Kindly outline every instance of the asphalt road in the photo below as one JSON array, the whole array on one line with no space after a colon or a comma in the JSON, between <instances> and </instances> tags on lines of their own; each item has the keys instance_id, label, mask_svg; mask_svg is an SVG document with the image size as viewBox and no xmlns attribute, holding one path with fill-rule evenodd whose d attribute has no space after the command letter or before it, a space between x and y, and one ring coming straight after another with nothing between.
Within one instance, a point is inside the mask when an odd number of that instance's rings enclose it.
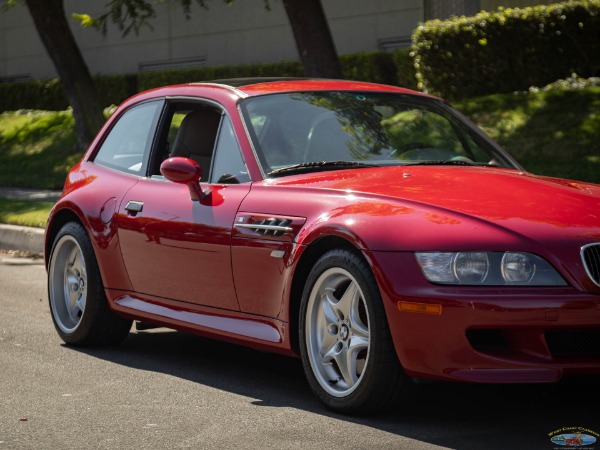
<instances>
[{"instance_id":1,"label":"asphalt road","mask_svg":"<svg viewBox=\"0 0 600 450\"><path fill-rule=\"evenodd\" d=\"M577 426L600 432L599 378L572 380L556 386L481 386L443 383L422 385L414 399L399 407L396 414L368 418L346 417L328 412L313 397L304 379L299 361L163 329L132 333L120 347L109 349L79 350L64 346L53 329L46 297L44 268L41 264L17 265L5 255L0 255L0 368L0 449L162 449L166 448L231 449L301 448L306 449L553 449L548 433L564 428ZM597 444L585 448L600 448Z\"/></svg>"}]
</instances>

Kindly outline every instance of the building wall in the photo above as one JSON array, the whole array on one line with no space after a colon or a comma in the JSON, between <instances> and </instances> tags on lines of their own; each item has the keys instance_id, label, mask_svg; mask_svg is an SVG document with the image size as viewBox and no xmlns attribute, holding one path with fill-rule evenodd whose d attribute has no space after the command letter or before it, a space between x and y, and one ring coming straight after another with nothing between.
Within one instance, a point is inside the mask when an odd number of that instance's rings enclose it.
<instances>
[{"instance_id":1,"label":"building wall","mask_svg":"<svg viewBox=\"0 0 600 450\"><path fill-rule=\"evenodd\" d=\"M271 10L267 11L262 0L239 0L228 6L222 1L215 0L209 3L209 9L205 10L194 4L191 19L186 20L180 7L173 1L155 4L157 16L152 22L152 29L144 28L138 36L133 32L124 38L115 26L110 26L106 37L94 29L82 27L73 20L72 29L92 74L127 73L169 65L174 66L211 66L282 61L299 59L292 33L281 0L270 0ZM417 23L423 20L422 0L322 0L337 49L340 54L374 50L385 45L395 45L400 37L407 42ZM0 15L0 79L19 77L43 78L56 76L56 72L39 38L25 7L20 6ZM93 16L103 12L105 0L65 0L65 7L68 18L73 13L87 13Z\"/></svg>"},{"instance_id":2,"label":"building wall","mask_svg":"<svg viewBox=\"0 0 600 450\"><path fill-rule=\"evenodd\" d=\"M155 3L157 17L151 22L152 28L144 28L138 36L132 32L125 38L113 24L105 37L93 28L84 28L72 20L72 30L92 74L127 73L169 67L210 66L299 60L292 32L281 0L269 0L271 10L267 11L262 0L237 0L228 6L221 0L210 1L207 11L193 3L191 20L186 20L176 0ZM495 10L499 6L521 6L550 2L527 0L322 0L338 53L342 54L381 49L388 49L409 44L412 32L421 21L433 18L444 18L454 15L470 15L482 9ZM56 72L40 40L25 6L18 6L0 16L0 81L56 77ZM85 13L96 16L104 12L105 0L64 0L67 17L75 13Z\"/></svg>"}]
</instances>

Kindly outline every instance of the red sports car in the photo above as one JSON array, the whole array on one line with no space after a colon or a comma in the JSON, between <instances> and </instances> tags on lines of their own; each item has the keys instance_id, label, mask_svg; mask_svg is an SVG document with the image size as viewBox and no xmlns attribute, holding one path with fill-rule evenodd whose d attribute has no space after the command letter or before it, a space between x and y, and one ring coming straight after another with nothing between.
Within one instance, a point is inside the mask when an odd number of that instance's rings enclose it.
<instances>
[{"instance_id":1,"label":"red sports car","mask_svg":"<svg viewBox=\"0 0 600 450\"><path fill-rule=\"evenodd\" d=\"M45 244L50 308L58 334L69 345L107 345L124 340L134 319L145 325L168 327L301 358L310 387L329 408L343 412L366 412L396 405L416 378L496 383L556 382L565 374L600 374L600 186L532 175L443 100L397 87L349 81L263 79L259 80L230 80L165 87L139 94L120 105L67 178L63 193L48 219Z\"/></svg>"}]
</instances>

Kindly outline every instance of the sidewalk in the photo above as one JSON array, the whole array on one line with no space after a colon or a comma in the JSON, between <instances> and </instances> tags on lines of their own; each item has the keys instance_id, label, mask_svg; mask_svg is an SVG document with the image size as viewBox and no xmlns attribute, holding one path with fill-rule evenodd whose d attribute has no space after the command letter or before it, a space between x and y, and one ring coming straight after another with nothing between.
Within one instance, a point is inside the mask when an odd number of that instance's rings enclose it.
<instances>
[{"instance_id":1,"label":"sidewalk","mask_svg":"<svg viewBox=\"0 0 600 450\"><path fill-rule=\"evenodd\" d=\"M44 235L44 229L37 228L0 224L0 250L16 250L40 254L43 253ZM24 200L41 200L56 201L61 195L60 191L39 190L22 188L0 187L0 197L11 199Z\"/></svg>"},{"instance_id":2,"label":"sidewalk","mask_svg":"<svg viewBox=\"0 0 600 450\"><path fill-rule=\"evenodd\" d=\"M59 199L62 192L58 191L44 190L40 190L24 188L4 187L0 187L0 197L9 199L26 200L42 200L55 201Z\"/></svg>"}]
</instances>

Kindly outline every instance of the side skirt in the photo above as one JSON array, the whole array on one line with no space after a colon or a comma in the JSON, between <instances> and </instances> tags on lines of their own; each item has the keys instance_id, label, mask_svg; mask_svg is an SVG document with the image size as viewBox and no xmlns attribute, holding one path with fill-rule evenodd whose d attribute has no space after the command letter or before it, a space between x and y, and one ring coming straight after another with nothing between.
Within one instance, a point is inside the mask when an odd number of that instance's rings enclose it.
<instances>
[{"instance_id":1,"label":"side skirt","mask_svg":"<svg viewBox=\"0 0 600 450\"><path fill-rule=\"evenodd\" d=\"M259 349L297 357L297 353L293 350L290 341L287 323L276 319L253 315L234 311L226 310L142 295L126 291L106 289L107 295L111 309L118 314L136 320L164 327L171 328Z\"/></svg>"}]
</instances>

